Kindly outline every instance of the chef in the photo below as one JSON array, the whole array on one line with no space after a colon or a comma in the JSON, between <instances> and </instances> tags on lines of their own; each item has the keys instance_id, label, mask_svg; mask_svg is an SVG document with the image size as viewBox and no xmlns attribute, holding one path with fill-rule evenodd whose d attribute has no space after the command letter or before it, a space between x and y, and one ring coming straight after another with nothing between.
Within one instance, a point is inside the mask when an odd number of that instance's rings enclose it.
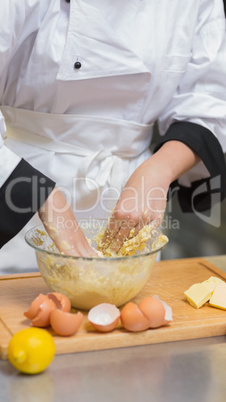
<instances>
[{"instance_id":1,"label":"chef","mask_svg":"<svg viewBox=\"0 0 226 402\"><path fill-rule=\"evenodd\" d=\"M0 129L0 270L32 268L36 266L35 255L24 242L24 235L29 228L43 222L48 232L63 252L62 239L66 239L73 255L92 255L92 251L80 228L80 222L85 219L109 217L114 209L108 230L113 248L126 238L131 228L137 232L143 225L152 221L159 225L163 217L167 195L174 188L179 198L183 211L200 211L212 207L212 192L218 192L221 201L225 195L225 165L223 153L226 149L226 57L225 20L222 0L127 0L121 1L99 0L2 0L0 16L0 100L1 106ZM151 156L150 146L152 138L153 126L156 121L162 139Z\"/></svg>"}]
</instances>

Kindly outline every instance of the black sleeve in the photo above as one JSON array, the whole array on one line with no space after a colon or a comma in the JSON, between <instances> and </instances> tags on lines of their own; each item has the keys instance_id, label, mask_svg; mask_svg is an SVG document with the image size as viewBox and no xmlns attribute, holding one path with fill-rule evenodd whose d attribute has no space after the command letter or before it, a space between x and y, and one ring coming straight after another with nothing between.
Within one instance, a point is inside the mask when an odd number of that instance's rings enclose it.
<instances>
[{"instance_id":1,"label":"black sleeve","mask_svg":"<svg viewBox=\"0 0 226 402\"><path fill-rule=\"evenodd\" d=\"M0 248L5 244L19 232L31 218L45 201L55 186L55 183L50 179L34 168L27 162L23 159L22 159L3 185L0 190Z\"/></svg>"},{"instance_id":2,"label":"black sleeve","mask_svg":"<svg viewBox=\"0 0 226 402\"><path fill-rule=\"evenodd\" d=\"M182 211L185 212L204 211L210 209L213 205L213 203L220 202L226 197L226 167L224 155L221 146L219 142L213 133L204 127L194 123L186 122L178 122L171 125L160 143L158 143L154 150L155 153L165 142L172 140L177 140L183 142L196 152L200 157L210 174L209 178L202 179L192 182L190 187L180 186L177 180L171 185L171 189L176 187L178 198ZM171 193L175 193L175 191L171 191Z\"/></svg>"}]
</instances>

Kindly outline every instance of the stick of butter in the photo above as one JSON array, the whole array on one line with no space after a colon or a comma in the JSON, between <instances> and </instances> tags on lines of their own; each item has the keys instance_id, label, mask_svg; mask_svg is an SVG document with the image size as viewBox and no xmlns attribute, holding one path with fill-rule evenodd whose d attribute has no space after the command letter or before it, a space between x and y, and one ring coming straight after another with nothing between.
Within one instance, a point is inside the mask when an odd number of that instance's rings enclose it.
<instances>
[{"instance_id":1,"label":"stick of butter","mask_svg":"<svg viewBox=\"0 0 226 402\"><path fill-rule=\"evenodd\" d=\"M217 285L210 299L209 304L214 307L220 308L221 309L226 310L226 283L224 282L222 282Z\"/></svg>"},{"instance_id":2,"label":"stick of butter","mask_svg":"<svg viewBox=\"0 0 226 402\"><path fill-rule=\"evenodd\" d=\"M217 285L221 283L225 283L219 278L215 277L210 277L209 279L200 283L197 283L193 285L187 290L184 293L189 303L194 307L198 309L199 308L204 305L207 301L209 301Z\"/></svg>"}]
</instances>

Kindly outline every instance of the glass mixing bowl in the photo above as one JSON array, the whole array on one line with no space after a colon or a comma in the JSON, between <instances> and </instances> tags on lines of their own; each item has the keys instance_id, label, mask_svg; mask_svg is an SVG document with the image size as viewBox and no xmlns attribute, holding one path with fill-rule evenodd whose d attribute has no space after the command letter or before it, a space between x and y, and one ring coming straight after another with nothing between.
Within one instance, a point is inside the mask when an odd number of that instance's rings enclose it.
<instances>
[{"instance_id":1,"label":"glass mixing bowl","mask_svg":"<svg viewBox=\"0 0 226 402\"><path fill-rule=\"evenodd\" d=\"M127 302L137 295L144 286L150 276L158 252L164 247L168 240L159 230L155 230L143 250L131 256L119 257L101 257L95 258L77 257L60 254L42 225L30 229L26 234L25 240L35 251L39 270L44 280L52 291L64 293L70 300L73 308L88 310L98 304L103 303L109 303L114 304L119 307ZM91 240L91 245L96 248L95 236L106 226L106 221L95 219L81 226L87 238Z\"/></svg>"}]
</instances>

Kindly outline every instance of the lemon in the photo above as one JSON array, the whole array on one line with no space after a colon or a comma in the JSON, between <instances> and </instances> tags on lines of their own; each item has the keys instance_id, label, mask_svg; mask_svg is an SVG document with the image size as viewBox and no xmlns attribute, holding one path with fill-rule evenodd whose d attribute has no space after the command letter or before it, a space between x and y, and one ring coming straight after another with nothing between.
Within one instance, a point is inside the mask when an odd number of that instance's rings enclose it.
<instances>
[{"instance_id":1,"label":"lemon","mask_svg":"<svg viewBox=\"0 0 226 402\"><path fill-rule=\"evenodd\" d=\"M8 346L8 358L12 365L22 373L31 374L36 374L41 372L45 370L49 365L53 359L55 354L55 345L52 337L46 330L38 328L31 327L20 331L13 335Z\"/></svg>"}]
</instances>

